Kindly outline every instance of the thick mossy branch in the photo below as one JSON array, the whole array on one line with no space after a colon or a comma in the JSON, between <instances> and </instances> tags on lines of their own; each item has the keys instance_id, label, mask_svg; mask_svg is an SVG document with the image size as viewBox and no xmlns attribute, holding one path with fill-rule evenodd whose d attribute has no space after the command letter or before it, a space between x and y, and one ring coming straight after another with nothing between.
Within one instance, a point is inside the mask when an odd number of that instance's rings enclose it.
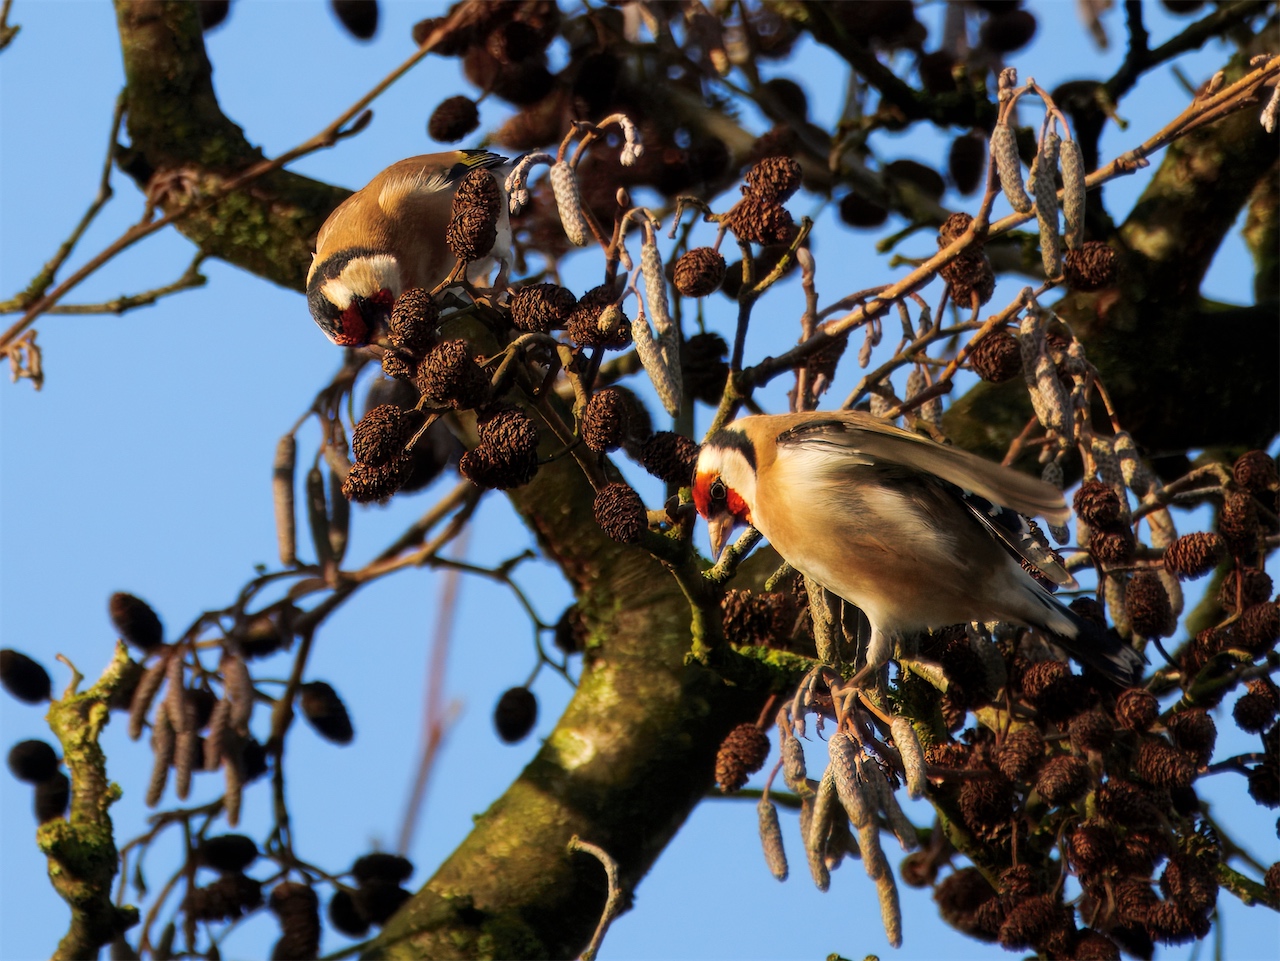
<instances>
[{"instance_id":1,"label":"thick mossy branch","mask_svg":"<svg viewBox=\"0 0 1280 961\"><path fill-rule=\"evenodd\" d=\"M126 78L127 129L131 142L128 170L166 214L192 204L263 158L261 151L248 142L241 129L222 114L213 89L211 67L204 49L197 5L153 0L117 0L116 13ZM284 286L301 290L311 261L315 235L330 211L349 194L347 190L277 169L208 208L194 212L177 221L177 228L205 252Z\"/></svg>"},{"instance_id":2,"label":"thick mossy branch","mask_svg":"<svg viewBox=\"0 0 1280 961\"><path fill-rule=\"evenodd\" d=\"M584 673L575 696L541 750L508 791L477 819L475 829L415 898L396 916L367 954L380 957L559 957L576 955L590 939L607 893L599 866L568 853L568 840L575 834L603 848L618 862L622 886L630 892L712 784L716 748L732 726L755 716L769 691L735 686L685 656L690 646L690 605L673 578L645 550L609 541L592 516L593 491L574 461L563 459L544 465L530 484L509 492L513 503L537 536L543 551L560 565L573 584L592 639L585 654Z\"/></svg>"},{"instance_id":3,"label":"thick mossy branch","mask_svg":"<svg viewBox=\"0 0 1280 961\"><path fill-rule=\"evenodd\" d=\"M98 741L102 730L109 721L111 697L121 683L129 658L124 643L118 641L114 658L97 683L83 694L75 691L81 678L78 672L61 700L53 701L46 719L60 742L71 782L70 818L49 820L37 830L37 843L48 859L50 879L56 891L71 908L71 922L54 955L55 959L95 958L104 944L139 920L136 908L117 908L111 901L111 884L119 865L108 808L122 795L118 786L107 781L106 760Z\"/></svg>"}]
</instances>

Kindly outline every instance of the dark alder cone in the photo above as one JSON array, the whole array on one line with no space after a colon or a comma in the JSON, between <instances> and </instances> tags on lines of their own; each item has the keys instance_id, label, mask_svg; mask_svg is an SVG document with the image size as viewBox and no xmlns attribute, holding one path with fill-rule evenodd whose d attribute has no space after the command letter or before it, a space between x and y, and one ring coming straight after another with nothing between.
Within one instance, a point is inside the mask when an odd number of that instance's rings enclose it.
<instances>
[{"instance_id":1,"label":"dark alder cone","mask_svg":"<svg viewBox=\"0 0 1280 961\"><path fill-rule=\"evenodd\" d=\"M1091 292L1110 287L1116 283L1117 256L1115 250L1103 241L1087 241L1078 248L1067 250L1063 262L1063 271L1065 282L1070 288L1083 292Z\"/></svg>"},{"instance_id":2,"label":"dark alder cone","mask_svg":"<svg viewBox=\"0 0 1280 961\"><path fill-rule=\"evenodd\" d=\"M1245 568L1233 570L1223 579L1219 592L1219 602L1227 613L1234 613L1238 610L1244 610L1267 601L1272 596L1272 579L1264 571Z\"/></svg>"},{"instance_id":3,"label":"dark alder cone","mask_svg":"<svg viewBox=\"0 0 1280 961\"><path fill-rule=\"evenodd\" d=\"M972 752L969 746L961 743L944 743L931 745L925 748L925 758L928 764L954 770L962 769L966 767Z\"/></svg>"},{"instance_id":4,"label":"dark alder cone","mask_svg":"<svg viewBox=\"0 0 1280 961\"><path fill-rule=\"evenodd\" d=\"M411 893L393 882L382 880L375 880L362 885L354 894L353 899L357 911L375 925L383 926L399 908L411 897Z\"/></svg>"},{"instance_id":5,"label":"dark alder cone","mask_svg":"<svg viewBox=\"0 0 1280 961\"><path fill-rule=\"evenodd\" d=\"M1025 10L1014 8L988 17L980 31L980 46L998 53L1008 53L1019 49L1029 43L1036 31L1037 24L1034 15Z\"/></svg>"},{"instance_id":6,"label":"dark alder cone","mask_svg":"<svg viewBox=\"0 0 1280 961\"><path fill-rule=\"evenodd\" d=\"M1212 754L1217 734L1215 721L1202 707L1180 711L1172 716L1165 724L1176 746L1192 755L1199 766L1207 765Z\"/></svg>"},{"instance_id":7,"label":"dark alder cone","mask_svg":"<svg viewBox=\"0 0 1280 961\"><path fill-rule=\"evenodd\" d=\"M25 703L36 704L49 700L51 695L51 680L45 668L33 659L17 650L5 648L0 651L0 682L8 693L15 698Z\"/></svg>"},{"instance_id":8,"label":"dark alder cone","mask_svg":"<svg viewBox=\"0 0 1280 961\"><path fill-rule=\"evenodd\" d=\"M1280 709L1280 692L1272 682L1266 677L1247 682L1247 692L1236 703L1233 710L1233 718L1242 730L1252 733L1260 733L1269 727Z\"/></svg>"},{"instance_id":9,"label":"dark alder cone","mask_svg":"<svg viewBox=\"0 0 1280 961\"><path fill-rule=\"evenodd\" d=\"M770 157L779 156L790 156L797 152L800 146L799 139L795 131L790 125L776 125L756 139L752 146L748 159L754 162Z\"/></svg>"},{"instance_id":10,"label":"dark alder cone","mask_svg":"<svg viewBox=\"0 0 1280 961\"><path fill-rule=\"evenodd\" d=\"M354 733L350 717L344 704L331 686L322 680L301 684L299 688L299 703L305 718L322 737L337 744L349 744L353 739Z\"/></svg>"},{"instance_id":11,"label":"dark alder cone","mask_svg":"<svg viewBox=\"0 0 1280 961\"><path fill-rule=\"evenodd\" d=\"M1108 715L1099 710L1091 710L1078 715L1071 720L1069 727L1070 742L1078 751L1104 752L1111 746L1114 736L1114 724Z\"/></svg>"},{"instance_id":12,"label":"dark alder cone","mask_svg":"<svg viewBox=\"0 0 1280 961\"><path fill-rule=\"evenodd\" d=\"M52 776L36 783L34 795L34 806L37 820L42 824L55 819L61 818L66 814L70 800L71 784L69 778L62 771L57 771Z\"/></svg>"},{"instance_id":13,"label":"dark alder cone","mask_svg":"<svg viewBox=\"0 0 1280 961\"><path fill-rule=\"evenodd\" d=\"M183 902L184 909L192 919L205 922L235 919L260 906L262 902L261 883L237 871L225 875L207 886L192 889Z\"/></svg>"},{"instance_id":14,"label":"dark alder cone","mask_svg":"<svg viewBox=\"0 0 1280 961\"><path fill-rule=\"evenodd\" d=\"M331 8L341 24L354 38L364 41L371 40L376 33L379 19L379 12L376 0L330 0Z\"/></svg>"},{"instance_id":15,"label":"dark alder cone","mask_svg":"<svg viewBox=\"0 0 1280 961\"><path fill-rule=\"evenodd\" d=\"M351 892L344 888L337 888L332 895L328 909L328 915L331 922L336 929L352 938L359 938L369 930L370 922L358 910Z\"/></svg>"},{"instance_id":16,"label":"dark alder cone","mask_svg":"<svg viewBox=\"0 0 1280 961\"><path fill-rule=\"evenodd\" d=\"M480 441L488 446L501 449L519 459L525 459L536 455L538 440L537 430L528 416L520 408L508 407L486 415L477 421L477 430Z\"/></svg>"},{"instance_id":17,"label":"dark alder cone","mask_svg":"<svg viewBox=\"0 0 1280 961\"><path fill-rule=\"evenodd\" d=\"M965 233L970 227L973 221L972 215L964 212L957 212L949 215L945 221L938 227L938 245L940 249L952 243Z\"/></svg>"},{"instance_id":18,"label":"dark alder cone","mask_svg":"<svg viewBox=\"0 0 1280 961\"><path fill-rule=\"evenodd\" d=\"M756 593L745 590L730 589L721 601L722 615L722 628L725 636L731 643L761 646L766 646L780 633L783 604L787 596L779 593Z\"/></svg>"},{"instance_id":19,"label":"dark alder cone","mask_svg":"<svg viewBox=\"0 0 1280 961\"><path fill-rule=\"evenodd\" d=\"M600 321L606 308L614 305L617 299L616 287L605 284L588 290L580 299L566 322L566 328L570 338L578 345L584 347L599 347L622 349L631 343L629 322L620 310L616 311L617 323L606 330L601 330Z\"/></svg>"},{"instance_id":20,"label":"dark alder cone","mask_svg":"<svg viewBox=\"0 0 1280 961\"><path fill-rule=\"evenodd\" d=\"M642 446L641 463L646 471L667 483L680 487L687 487L691 485L700 445L684 435L668 431L660 431L653 434Z\"/></svg>"},{"instance_id":21,"label":"dark alder cone","mask_svg":"<svg viewBox=\"0 0 1280 961\"><path fill-rule=\"evenodd\" d=\"M198 0L197 5L202 31L208 31L224 22L229 13L230 7L230 0Z\"/></svg>"},{"instance_id":22,"label":"dark alder cone","mask_svg":"<svg viewBox=\"0 0 1280 961\"><path fill-rule=\"evenodd\" d=\"M966 825L979 837L985 840L991 840L1008 827L1013 811L1014 792L1012 782L1000 775L990 777L976 778L962 782L959 794L960 809Z\"/></svg>"},{"instance_id":23,"label":"dark alder cone","mask_svg":"<svg viewBox=\"0 0 1280 961\"><path fill-rule=\"evenodd\" d=\"M493 57L503 63L512 63L524 60L545 49L546 43L538 30L528 23L520 20L512 20L499 26L488 35L485 42L486 49Z\"/></svg>"},{"instance_id":24,"label":"dark alder cone","mask_svg":"<svg viewBox=\"0 0 1280 961\"><path fill-rule=\"evenodd\" d=\"M459 464L460 472L478 486L505 490L528 483L537 472L537 430L526 414L518 408L508 407L489 414L478 421L478 432L480 443L475 449L464 454Z\"/></svg>"},{"instance_id":25,"label":"dark alder cone","mask_svg":"<svg viewBox=\"0 0 1280 961\"><path fill-rule=\"evenodd\" d=\"M577 603L568 606L562 613L555 626L553 642L558 650L567 655L578 654L585 650L589 637L589 632Z\"/></svg>"},{"instance_id":26,"label":"dark alder cone","mask_svg":"<svg viewBox=\"0 0 1280 961\"><path fill-rule=\"evenodd\" d=\"M1160 739L1149 739L1142 742L1135 760L1134 769L1139 778L1152 785L1165 788L1184 787L1190 784L1195 775L1195 766L1193 760L1184 752L1178 750Z\"/></svg>"},{"instance_id":27,"label":"dark alder cone","mask_svg":"<svg viewBox=\"0 0 1280 961\"><path fill-rule=\"evenodd\" d=\"M1071 610L1082 618L1095 624L1104 630L1108 627L1103 606L1091 597L1077 597L1068 605Z\"/></svg>"},{"instance_id":28,"label":"dark alder cone","mask_svg":"<svg viewBox=\"0 0 1280 961\"><path fill-rule=\"evenodd\" d=\"M1113 860L1116 848L1115 835L1100 823L1086 823L1076 828L1068 837L1068 846L1067 850L1069 861L1078 873L1085 875L1104 870Z\"/></svg>"},{"instance_id":29,"label":"dark alder cone","mask_svg":"<svg viewBox=\"0 0 1280 961\"><path fill-rule=\"evenodd\" d=\"M1265 886L1272 897L1273 901L1280 901L1280 862L1275 862L1267 870L1264 876L1264 880Z\"/></svg>"},{"instance_id":30,"label":"dark alder cone","mask_svg":"<svg viewBox=\"0 0 1280 961\"><path fill-rule=\"evenodd\" d=\"M1223 538L1230 553L1238 557L1248 557L1257 551L1262 531L1257 512L1257 504L1252 495L1242 492L1233 492L1225 495L1223 506L1218 519L1218 530Z\"/></svg>"},{"instance_id":31,"label":"dark alder cone","mask_svg":"<svg viewBox=\"0 0 1280 961\"><path fill-rule=\"evenodd\" d=\"M473 41L474 35L469 25L463 25L443 35L432 49L432 53L449 57L461 55ZM440 27L450 18L442 16L421 20L414 24L411 33L414 44L420 46Z\"/></svg>"},{"instance_id":32,"label":"dark alder cone","mask_svg":"<svg viewBox=\"0 0 1280 961\"><path fill-rule=\"evenodd\" d=\"M269 902L270 910L279 918L283 936L275 944L272 954L273 961L305 961L319 956L320 924L317 896L312 888L302 883L286 881L278 884L272 889Z\"/></svg>"},{"instance_id":33,"label":"dark alder cone","mask_svg":"<svg viewBox=\"0 0 1280 961\"><path fill-rule=\"evenodd\" d=\"M578 304L577 298L570 290L551 283L525 285L516 291L511 301L511 316L514 326L521 331L546 333L564 326Z\"/></svg>"},{"instance_id":34,"label":"dark alder cone","mask_svg":"<svg viewBox=\"0 0 1280 961\"><path fill-rule=\"evenodd\" d=\"M966 196L974 191L980 186L985 167L986 155L986 138L971 132L959 136L953 141L949 150L948 169L951 179L959 193Z\"/></svg>"},{"instance_id":35,"label":"dark alder cone","mask_svg":"<svg viewBox=\"0 0 1280 961\"><path fill-rule=\"evenodd\" d=\"M415 419L394 404L383 404L370 408L356 425L352 435L351 449L358 461L374 466L382 465L402 455L407 441L412 437Z\"/></svg>"},{"instance_id":36,"label":"dark alder cone","mask_svg":"<svg viewBox=\"0 0 1280 961\"><path fill-rule=\"evenodd\" d=\"M1145 929L1139 925L1130 923L1126 925L1111 928L1108 933L1110 937L1118 943L1123 951L1139 961L1152 961L1155 949L1154 944Z\"/></svg>"},{"instance_id":37,"label":"dark alder cone","mask_svg":"<svg viewBox=\"0 0 1280 961\"><path fill-rule=\"evenodd\" d=\"M58 771L59 763L58 755L47 742L36 739L18 741L10 749L8 755L8 766L14 777L21 781L34 784L49 779Z\"/></svg>"},{"instance_id":38,"label":"dark alder cone","mask_svg":"<svg viewBox=\"0 0 1280 961\"><path fill-rule=\"evenodd\" d=\"M741 241L765 245L779 243L790 243L797 231L791 213L779 203L760 199L752 195L747 195L730 211L722 223Z\"/></svg>"},{"instance_id":39,"label":"dark alder cone","mask_svg":"<svg viewBox=\"0 0 1280 961\"><path fill-rule=\"evenodd\" d=\"M1158 903L1148 912L1147 929L1154 941L1169 945L1173 945L1189 943L1207 934L1210 929L1209 920L1185 913L1178 904L1171 902L1163 901Z\"/></svg>"},{"instance_id":40,"label":"dark alder cone","mask_svg":"<svg viewBox=\"0 0 1280 961\"><path fill-rule=\"evenodd\" d=\"M1034 777L1043 760L1044 750L1044 742L1039 732L1033 728L1028 727L1019 729L1008 736L996 752L996 763L1002 773L1011 780L1027 782Z\"/></svg>"},{"instance_id":41,"label":"dark alder cone","mask_svg":"<svg viewBox=\"0 0 1280 961\"><path fill-rule=\"evenodd\" d=\"M1031 664L1022 675L1021 684L1024 695L1038 710L1051 720L1057 721L1067 719L1086 707L1084 690L1079 677L1071 673L1069 665L1064 661L1039 661Z\"/></svg>"},{"instance_id":42,"label":"dark alder cone","mask_svg":"<svg viewBox=\"0 0 1280 961\"><path fill-rule=\"evenodd\" d=\"M534 60L527 60L519 63L500 65L492 84L491 90L493 94L513 105L521 107L535 104L551 93L557 81L545 65Z\"/></svg>"},{"instance_id":43,"label":"dark alder cone","mask_svg":"<svg viewBox=\"0 0 1280 961\"><path fill-rule=\"evenodd\" d=\"M385 501L403 487L413 474L413 458L408 455L401 455L383 464L372 465L357 461L343 482L341 490L344 497L358 503L365 503Z\"/></svg>"},{"instance_id":44,"label":"dark alder cone","mask_svg":"<svg viewBox=\"0 0 1280 961\"><path fill-rule=\"evenodd\" d=\"M116 592L109 598L109 616L114 626L124 640L144 652L148 652L163 644L163 627L159 618L151 607L144 601L128 593Z\"/></svg>"},{"instance_id":45,"label":"dark alder cone","mask_svg":"<svg viewBox=\"0 0 1280 961\"><path fill-rule=\"evenodd\" d=\"M471 349L465 340L455 339L441 342L429 352L417 369L416 384L421 393L427 397L460 409L470 409L482 403L488 394L489 382L483 370L475 363Z\"/></svg>"},{"instance_id":46,"label":"dark alder cone","mask_svg":"<svg viewBox=\"0 0 1280 961\"><path fill-rule=\"evenodd\" d=\"M199 843L196 850L196 857L199 864L212 869L225 872L241 872L256 860L259 853L257 845L252 838L239 834L228 834L206 838Z\"/></svg>"},{"instance_id":47,"label":"dark alder cone","mask_svg":"<svg viewBox=\"0 0 1280 961\"><path fill-rule=\"evenodd\" d=\"M1152 693L1139 687L1130 687L1128 691L1123 691L1116 699L1116 723L1128 731L1144 731L1156 723L1156 718L1160 716L1160 703Z\"/></svg>"},{"instance_id":48,"label":"dark alder cone","mask_svg":"<svg viewBox=\"0 0 1280 961\"><path fill-rule=\"evenodd\" d=\"M902 159L891 162L884 167L884 174L892 180L911 184L927 197L937 202L946 191L946 184L942 175L932 167L914 160Z\"/></svg>"},{"instance_id":49,"label":"dark alder cone","mask_svg":"<svg viewBox=\"0 0 1280 961\"><path fill-rule=\"evenodd\" d=\"M951 683L948 691L965 709L973 709L989 702L992 693L987 678L987 670L983 659L974 649L967 636L962 632L958 632L947 640L939 658L945 673Z\"/></svg>"},{"instance_id":50,"label":"dark alder cone","mask_svg":"<svg viewBox=\"0 0 1280 961\"><path fill-rule=\"evenodd\" d=\"M389 322L390 339L394 348L405 350L420 358L435 342L436 327L440 311L429 290L422 288L408 288L396 299Z\"/></svg>"},{"instance_id":51,"label":"dark alder cone","mask_svg":"<svg viewBox=\"0 0 1280 961\"><path fill-rule=\"evenodd\" d=\"M1177 576L1180 580L1193 579L1202 576L1215 568L1226 555L1226 543L1219 534L1212 532L1194 532L1177 538L1166 548L1163 561L1165 570Z\"/></svg>"},{"instance_id":52,"label":"dark alder cone","mask_svg":"<svg viewBox=\"0 0 1280 961\"><path fill-rule=\"evenodd\" d=\"M839 201L839 218L849 226L862 229L878 227L888 219L888 209L862 196L855 191L847 194Z\"/></svg>"},{"instance_id":53,"label":"dark alder cone","mask_svg":"<svg viewBox=\"0 0 1280 961\"><path fill-rule=\"evenodd\" d=\"M1122 522L1090 531L1089 547L1095 559L1106 565L1123 565L1133 557L1136 549L1136 543L1131 529Z\"/></svg>"},{"instance_id":54,"label":"dark alder cone","mask_svg":"<svg viewBox=\"0 0 1280 961\"><path fill-rule=\"evenodd\" d=\"M427 127L428 135L434 140L446 143L458 142L471 133L479 126L479 112L475 101L466 96L456 95L447 98L439 103L430 116Z\"/></svg>"},{"instance_id":55,"label":"dark alder cone","mask_svg":"<svg viewBox=\"0 0 1280 961\"><path fill-rule=\"evenodd\" d=\"M960 309L973 309L975 299L977 307L987 303L994 294L995 278L992 266L984 253L965 252L941 268L940 274L950 287L952 298Z\"/></svg>"},{"instance_id":56,"label":"dark alder cone","mask_svg":"<svg viewBox=\"0 0 1280 961\"><path fill-rule=\"evenodd\" d=\"M1120 521L1122 507L1118 495L1110 485L1097 481L1085 481L1074 495L1073 504L1074 510L1085 523L1092 527L1104 527Z\"/></svg>"},{"instance_id":57,"label":"dark alder cone","mask_svg":"<svg viewBox=\"0 0 1280 961\"><path fill-rule=\"evenodd\" d=\"M767 203L783 203L799 189L802 179L801 167L793 158L785 156L776 156L762 159L751 168L745 178L743 192Z\"/></svg>"},{"instance_id":58,"label":"dark alder cone","mask_svg":"<svg viewBox=\"0 0 1280 961\"><path fill-rule=\"evenodd\" d=\"M1049 759L1042 767L1035 786L1038 793L1051 805L1055 806L1073 803L1083 796L1089 785L1089 766L1083 759L1072 755L1061 755Z\"/></svg>"},{"instance_id":59,"label":"dark alder cone","mask_svg":"<svg viewBox=\"0 0 1280 961\"><path fill-rule=\"evenodd\" d=\"M1148 882L1134 878L1121 880L1115 887L1114 900L1117 917L1122 923L1145 926L1150 913L1156 906L1159 900Z\"/></svg>"},{"instance_id":60,"label":"dark alder cone","mask_svg":"<svg viewBox=\"0 0 1280 961\"><path fill-rule=\"evenodd\" d=\"M1040 942L1055 928L1063 925L1066 908L1051 895L1041 895L1026 899L1009 910L1005 921L1000 928L999 943L1008 950L1032 947Z\"/></svg>"},{"instance_id":61,"label":"dark alder cone","mask_svg":"<svg viewBox=\"0 0 1280 961\"><path fill-rule=\"evenodd\" d=\"M1277 471L1276 461L1263 450L1252 450L1239 457L1233 466L1232 472L1235 482L1245 491L1251 494L1260 495L1268 491L1273 491L1280 487L1280 476Z\"/></svg>"},{"instance_id":62,"label":"dark alder cone","mask_svg":"<svg viewBox=\"0 0 1280 961\"><path fill-rule=\"evenodd\" d=\"M357 859L351 869L351 873L358 883L362 885L375 880L388 881L397 885L407 880L413 874L413 863L405 857L387 852L373 852Z\"/></svg>"},{"instance_id":63,"label":"dark alder cone","mask_svg":"<svg viewBox=\"0 0 1280 961\"><path fill-rule=\"evenodd\" d=\"M1273 761L1268 761L1253 768L1247 776L1248 792L1254 801L1269 808L1275 808L1280 806L1280 767Z\"/></svg>"},{"instance_id":64,"label":"dark alder cone","mask_svg":"<svg viewBox=\"0 0 1280 961\"><path fill-rule=\"evenodd\" d=\"M1159 882L1163 893L1186 911L1195 913L1209 910L1217 901L1218 885L1211 869L1201 860L1186 854L1176 854L1169 859Z\"/></svg>"},{"instance_id":65,"label":"dark alder cone","mask_svg":"<svg viewBox=\"0 0 1280 961\"><path fill-rule=\"evenodd\" d=\"M240 753L240 761L243 772L243 779L246 784L251 782L266 774L268 770L267 757L264 746L252 737L243 742Z\"/></svg>"},{"instance_id":66,"label":"dark alder cone","mask_svg":"<svg viewBox=\"0 0 1280 961\"><path fill-rule=\"evenodd\" d=\"M683 296L695 298L706 296L720 287L725 277L726 263L723 256L716 250L710 247L698 247L688 251L676 261L673 271L673 284Z\"/></svg>"},{"instance_id":67,"label":"dark alder cone","mask_svg":"<svg viewBox=\"0 0 1280 961\"><path fill-rule=\"evenodd\" d=\"M537 719L538 707L535 695L527 687L520 686L507 689L501 696L495 707L493 718L495 727L501 740L509 744L517 743L525 738L532 729Z\"/></svg>"},{"instance_id":68,"label":"dark alder cone","mask_svg":"<svg viewBox=\"0 0 1280 961\"><path fill-rule=\"evenodd\" d=\"M965 933L986 941L994 941L997 932L982 930L976 916L989 903L999 909L999 901L994 890L976 867L966 867L954 871L935 887L934 898L938 905L940 916L951 926Z\"/></svg>"},{"instance_id":69,"label":"dark alder cone","mask_svg":"<svg viewBox=\"0 0 1280 961\"><path fill-rule=\"evenodd\" d=\"M581 428L581 436L587 447L597 453L617 450L627 438L629 425L628 408L625 397L616 388L604 388L593 393L583 413Z\"/></svg>"},{"instance_id":70,"label":"dark alder cone","mask_svg":"<svg viewBox=\"0 0 1280 961\"><path fill-rule=\"evenodd\" d=\"M459 472L479 488L504 490L520 486L532 479L532 472L525 470L510 471L510 465L487 446L482 445L463 454L458 463Z\"/></svg>"},{"instance_id":71,"label":"dark alder cone","mask_svg":"<svg viewBox=\"0 0 1280 961\"><path fill-rule=\"evenodd\" d=\"M715 766L715 779L725 794L738 792L746 783L749 775L761 769L768 755L769 745L768 737L752 723L743 723L732 729L721 744L717 754Z\"/></svg>"},{"instance_id":72,"label":"dark alder cone","mask_svg":"<svg viewBox=\"0 0 1280 961\"><path fill-rule=\"evenodd\" d=\"M601 529L612 539L621 543L631 543L638 540L647 527L647 513L641 498L630 486L624 483L609 483L598 492L594 500L594 516Z\"/></svg>"},{"instance_id":73,"label":"dark alder cone","mask_svg":"<svg viewBox=\"0 0 1280 961\"><path fill-rule=\"evenodd\" d=\"M922 888L931 885L935 882L939 866L936 858L927 852L918 850L904 857L899 866L899 876L903 883L914 888Z\"/></svg>"},{"instance_id":74,"label":"dark alder cone","mask_svg":"<svg viewBox=\"0 0 1280 961\"><path fill-rule=\"evenodd\" d=\"M1019 375L1022 370L1021 350L1017 340L1011 333L1003 329L995 329L975 345L969 356L970 363L973 370L983 380L994 383L1002 383Z\"/></svg>"},{"instance_id":75,"label":"dark alder cone","mask_svg":"<svg viewBox=\"0 0 1280 961\"><path fill-rule=\"evenodd\" d=\"M412 381L414 377L417 360L413 355L406 351L393 348L384 352L381 361L383 372L389 377L399 380Z\"/></svg>"},{"instance_id":76,"label":"dark alder cone","mask_svg":"<svg viewBox=\"0 0 1280 961\"><path fill-rule=\"evenodd\" d=\"M953 71L957 63L955 55L947 50L940 49L922 55L917 62L917 71L922 84L927 92L934 94L953 92L957 87Z\"/></svg>"},{"instance_id":77,"label":"dark alder cone","mask_svg":"<svg viewBox=\"0 0 1280 961\"><path fill-rule=\"evenodd\" d=\"M1099 932L1091 930L1085 930L1079 934L1075 941L1072 956L1077 961L1121 961L1120 948L1107 937Z\"/></svg>"},{"instance_id":78,"label":"dark alder cone","mask_svg":"<svg viewBox=\"0 0 1280 961\"><path fill-rule=\"evenodd\" d=\"M497 224L503 199L501 189L487 169L476 169L467 174L459 184L453 199L452 218L446 232L446 243L453 254L460 260L469 262L483 258L490 252L497 238Z\"/></svg>"},{"instance_id":79,"label":"dark alder cone","mask_svg":"<svg viewBox=\"0 0 1280 961\"><path fill-rule=\"evenodd\" d=\"M712 405L718 404L724 390L729 371L725 358L728 352L728 345L720 335L707 332L697 334L685 341L680 354L684 391L685 395Z\"/></svg>"},{"instance_id":80,"label":"dark alder cone","mask_svg":"<svg viewBox=\"0 0 1280 961\"><path fill-rule=\"evenodd\" d=\"M1137 635L1147 639L1171 636L1176 628L1176 620L1168 595L1155 572L1143 570L1136 573L1129 580L1125 595L1125 610Z\"/></svg>"}]
</instances>

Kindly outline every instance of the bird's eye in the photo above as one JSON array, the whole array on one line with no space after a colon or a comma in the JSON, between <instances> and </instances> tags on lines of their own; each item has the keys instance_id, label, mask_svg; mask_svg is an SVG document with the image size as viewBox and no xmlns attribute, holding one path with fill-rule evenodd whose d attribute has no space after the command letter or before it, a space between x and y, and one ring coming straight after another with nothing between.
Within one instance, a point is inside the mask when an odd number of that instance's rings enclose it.
<instances>
[{"instance_id":1,"label":"bird's eye","mask_svg":"<svg viewBox=\"0 0 1280 961\"><path fill-rule=\"evenodd\" d=\"M727 498L728 489L722 480L716 479L711 485L709 493L712 501L725 501Z\"/></svg>"}]
</instances>

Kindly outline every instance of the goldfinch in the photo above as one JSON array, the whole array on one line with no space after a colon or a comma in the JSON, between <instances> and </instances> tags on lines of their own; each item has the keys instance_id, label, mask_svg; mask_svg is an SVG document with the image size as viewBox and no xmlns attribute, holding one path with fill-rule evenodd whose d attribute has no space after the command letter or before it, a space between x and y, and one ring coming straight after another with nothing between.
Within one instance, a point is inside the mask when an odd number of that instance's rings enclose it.
<instances>
[{"instance_id":1,"label":"goldfinch","mask_svg":"<svg viewBox=\"0 0 1280 961\"><path fill-rule=\"evenodd\" d=\"M867 413L843 411L742 417L708 438L699 452L693 487L694 506L708 522L713 554L717 557L735 525L753 525L792 566L864 612L871 626L866 670L876 670L889 659L898 636L964 622L1002 620L1037 628L1074 657L1107 673L1119 683L1132 685L1140 675L1144 660L1137 651L1056 601L1022 566L1027 564L1057 585L1076 586L1072 577L1022 516L1042 515L1055 525L1065 522L1069 512L1060 492L1049 484L893 426Z\"/></svg>"},{"instance_id":2,"label":"goldfinch","mask_svg":"<svg viewBox=\"0 0 1280 961\"><path fill-rule=\"evenodd\" d=\"M357 347L381 340L395 300L404 290L414 287L433 288L448 276L456 261L445 242L454 193L459 182L473 169L489 169L501 188L507 159L485 150L459 150L407 158L385 169L336 208L318 232L316 252L305 283L311 315L328 338L340 346ZM497 240L488 259L506 260L512 239L505 203L499 215ZM490 264L482 260L472 267L473 280L488 270Z\"/></svg>"}]
</instances>

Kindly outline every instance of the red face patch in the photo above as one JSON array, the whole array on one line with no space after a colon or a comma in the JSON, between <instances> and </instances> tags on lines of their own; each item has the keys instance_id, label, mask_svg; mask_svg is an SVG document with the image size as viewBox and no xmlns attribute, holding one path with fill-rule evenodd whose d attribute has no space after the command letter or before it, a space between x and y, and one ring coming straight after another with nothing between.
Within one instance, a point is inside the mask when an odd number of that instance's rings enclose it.
<instances>
[{"instance_id":1,"label":"red face patch","mask_svg":"<svg viewBox=\"0 0 1280 961\"><path fill-rule=\"evenodd\" d=\"M358 304L354 302L340 314L341 325L333 337L336 344L346 347L359 347L368 343L368 330L366 322Z\"/></svg>"},{"instance_id":2,"label":"red face patch","mask_svg":"<svg viewBox=\"0 0 1280 961\"><path fill-rule=\"evenodd\" d=\"M383 288L367 300L372 303L382 307L389 308L393 307L395 299L390 290Z\"/></svg>"},{"instance_id":3,"label":"red face patch","mask_svg":"<svg viewBox=\"0 0 1280 961\"><path fill-rule=\"evenodd\" d=\"M747 524L751 523L749 507L737 492L725 484L718 475L706 473L697 473L692 489L692 494L696 510L705 518L721 512L727 512L736 519ZM717 485L723 492L716 490Z\"/></svg>"}]
</instances>

